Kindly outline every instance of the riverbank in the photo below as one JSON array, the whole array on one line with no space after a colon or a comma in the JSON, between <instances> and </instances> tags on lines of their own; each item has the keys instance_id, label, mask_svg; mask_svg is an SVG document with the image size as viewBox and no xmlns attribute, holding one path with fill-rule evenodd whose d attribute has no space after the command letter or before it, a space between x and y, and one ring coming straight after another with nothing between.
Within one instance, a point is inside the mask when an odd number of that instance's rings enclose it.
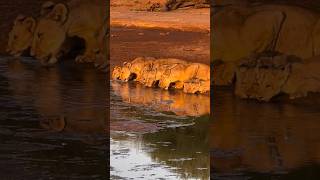
<instances>
[{"instance_id":1,"label":"riverbank","mask_svg":"<svg viewBox=\"0 0 320 180\"><path fill-rule=\"evenodd\" d=\"M198 9L179 9L174 11L166 12L159 12L137 11L131 10L126 7L112 7L110 13L110 23L111 27L117 26L135 28L167 29L174 30L186 31L201 32L210 32L210 8Z\"/></svg>"},{"instance_id":2,"label":"riverbank","mask_svg":"<svg viewBox=\"0 0 320 180\"><path fill-rule=\"evenodd\" d=\"M209 64L210 60L210 9L180 9L168 12L159 12L137 11L125 6L111 6L110 17L111 32L110 41L110 56L111 68L126 61L131 61L135 58L141 56L148 56L158 58L177 58L192 62L196 62Z\"/></svg>"},{"instance_id":3,"label":"riverbank","mask_svg":"<svg viewBox=\"0 0 320 180\"><path fill-rule=\"evenodd\" d=\"M210 60L210 33L206 33L181 31L177 31L170 29L158 29L135 28L111 27L110 48L110 59L111 67L112 69L115 65L119 65L126 61L131 61L135 58L141 56L148 56L158 58L177 58L192 62L198 62L206 64L209 64Z\"/></svg>"}]
</instances>

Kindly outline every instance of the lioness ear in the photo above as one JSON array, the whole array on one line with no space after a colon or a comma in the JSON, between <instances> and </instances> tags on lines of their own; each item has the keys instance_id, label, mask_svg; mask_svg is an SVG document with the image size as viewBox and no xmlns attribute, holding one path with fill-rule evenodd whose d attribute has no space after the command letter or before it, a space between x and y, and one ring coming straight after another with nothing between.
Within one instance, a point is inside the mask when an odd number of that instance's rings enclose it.
<instances>
[{"instance_id":1,"label":"lioness ear","mask_svg":"<svg viewBox=\"0 0 320 180\"><path fill-rule=\"evenodd\" d=\"M19 23L23 22L26 18L26 16L25 15L21 15L21 14L17 16L14 22L14 26L15 25L18 23Z\"/></svg>"},{"instance_id":2,"label":"lioness ear","mask_svg":"<svg viewBox=\"0 0 320 180\"><path fill-rule=\"evenodd\" d=\"M40 14L41 16L45 16L46 15L50 13L48 12L51 12L55 5L56 4L51 1L47 1L43 3L41 7Z\"/></svg>"},{"instance_id":3,"label":"lioness ear","mask_svg":"<svg viewBox=\"0 0 320 180\"><path fill-rule=\"evenodd\" d=\"M48 17L54 20L63 24L67 19L68 15L68 9L66 5L62 3L59 3L55 5L53 9L48 15Z\"/></svg>"},{"instance_id":4,"label":"lioness ear","mask_svg":"<svg viewBox=\"0 0 320 180\"><path fill-rule=\"evenodd\" d=\"M129 68L130 68L132 64L129 62L125 62L124 65L125 66Z\"/></svg>"},{"instance_id":5,"label":"lioness ear","mask_svg":"<svg viewBox=\"0 0 320 180\"><path fill-rule=\"evenodd\" d=\"M33 33L35 29L36 24L36 20L32 17L27 17L23 22L24 26L25 24L26 26L29 31L29 32Z\"/></svg>"}]
</instances>

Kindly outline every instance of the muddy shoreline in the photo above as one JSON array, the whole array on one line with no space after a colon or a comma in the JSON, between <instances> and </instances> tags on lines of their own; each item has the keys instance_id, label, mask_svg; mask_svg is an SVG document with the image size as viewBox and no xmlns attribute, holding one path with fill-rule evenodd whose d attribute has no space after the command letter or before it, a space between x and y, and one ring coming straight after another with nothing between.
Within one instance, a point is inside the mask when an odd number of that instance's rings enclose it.
<instances>
[{"instance_id":1,"label":"muddy shoreline","mask_svg":"<svg viewBox=\"0 0 320 180\"><path fill-rule=\"evenodd\" d=\"M188 31L199 32L210 32L210 8L196 9L180 9L168 12L155 12L141 11L133 10L127 7L112 7L110 13L110 26L122 26L132 28L130 27L143 28L164 28L174 30Z\"/></svg>"},{"instance_id":2,"label":"muddy shoreline","mask_svg":"<svg viewBox=\"0 0 320 180\"><path fill-rule=\"evenodd\" d=\"M210 60L210 33L189 32L185 31L178 31L170 29L163 29L157 28L153 29L137 28L111 27L110 48L110 58L111 70L115 65L119 65L126 61L131 61L135 58L141 56L148 56L158 58L177 58L192 62L197 62L207 64L209 64Z\"/></svg>"}]
</instances>

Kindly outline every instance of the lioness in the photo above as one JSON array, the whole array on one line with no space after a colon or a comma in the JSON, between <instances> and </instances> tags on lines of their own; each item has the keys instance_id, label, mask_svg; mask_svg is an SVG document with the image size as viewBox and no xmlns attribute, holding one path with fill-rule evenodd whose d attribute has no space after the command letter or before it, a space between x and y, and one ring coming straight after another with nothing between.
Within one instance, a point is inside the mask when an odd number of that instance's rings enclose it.
<instances>
[{"instance_id":1,"label":"lioness","mask_svg":"<svg viewBox=\"0 0 320 180\"><path fill-rule=\"evenodd\" d=\"M176 89L182 89L184 81L188 79L185 75L185 71L187 67L186 65L182 64L177 64L165 70L165 72L163 73L159 82L159 87L167 90L171 87L173 87Z\"/></svg>"},{"instance_id":2,"label":"lioness","mask_svg":"<svg viewBox=\"0 0 320 180\"><path fill-rule=\"evenodd\" d=\"M14 22L14 25L12 29L9 34L8 44L7 47L6 51L11 55L15 56L19 56L30 47L32 42L33 34L36 24L36 20L32 17L27 17L23 15L18 15Z\"/></svg>"},{"instance_id":3,"label":"lioness","mask_svg":"<svg viewBox=\"0 0 320 180\"><path fill-rule=\"evenodd\" d=\"M184 82L188 81L192 79L197 79L205 81L210 81L210 67L207 65L199 63L193 63L189 64L178 64L175 66L166 70L163 74L159 83L159 86L162 88L167 89L172 86L177 89L182 89L183 87Z\"/></svg>"},{"instance_id":4,"label":"lioness","mask_svg":"<svg viewBox=\"0 0 320 180\"><path fill-rule=\"evenodd\" d=\"M141 82L146 85L144 86L151 87L157 84L157 82L159 82L164 72L177 64L182 64L186 65L188 64L186 61L178 59L170 58L167 59L158 59L154 61L151 65L151 68L150 66L143 69L143 75L141 81Z\"/></svg>"},{"instance_id":5,"label":"lioness","mask_svg":"<svg viewBox=\"0 0 320 180\"><path fill-rule=\"evenodd\" d=\"M56 63L58 60L58 53L62 50L62 46L67 37L77 37L83 39L85 42L85 49L83 54L76 57L76 62L94 62L96 57L97 52L101 52L103 48L99 47L104 43L98 41L103 39L100 36L101 29L105 27L104 23L106 22L107 16L106 8L107 6L106 1L96 0L91 1L83 0L71 0L68 4L58 3L53 8L47 15L39 19L35 32L32 44L31 53L33 55L44 65L50 65Z\"/></svg>"},{"instance_id":6,"label":"lioness","mask_svg":"<svg viewBox=\"0 0 320 180\"><path fill-rule=\"evenodd\" d=\"M210 81L210 67L208 65L200 63L192 63L186 68L185 72L185 76L187 79L188 80L193 79L193 78L205 81Z\"/></svg>"},{"instance_id":7,"label":"lioness","mask_svg":"<svg viewBox=\"0 0 320 180\"><path fill-rule=\"evenodd\" d=\"M205 93L210 92L210 81L205 81L197 79L193 79L193 80L186 82L184 84L183 92L188 93Z\"/></svg>"},{"instance_id":8,"label":"lioness","mask_svg":"<svg viewBox=\"0 0 320 180\"><path fill-rule=\"evenodd\" d=\"M112 79L116 80L119 79L120 79L122 68L120 66L116 66L113 68L112 75Z\"/></svg>"},{"instance_id":9,"label":"lioness","mask_svg":"<svg viewBox=\"0 0 320 180\"><path fill-rule=\"evenodd\" d=\"M13 26L10 32L9 31L8 43L6 51L11 55L16 56L20 56L31 47L33 37L35 28L36 26L36 21L35 17L22 15L21 14L16 17L16 18L13 24ZM45 16L51 9L54 5L54 3L50 1L46 1L48 2L43 3L41 7L40 14L41 16Z\"/></svg>"},{"instance_id":10,"label":"lioness","mask_svg":"<svg viewBox=\"0 0 320 180\"><path fill-rule=\"evenodd\" d=\"M145 70L147 67L151 68L152 64L155 59L150 57L145 58L143 57L139 57L130 62L124 62L121 72L120 79L124 81L135 80L139 82L141 82L143 74L142 74Z\"/></svg>"}]
</instances>

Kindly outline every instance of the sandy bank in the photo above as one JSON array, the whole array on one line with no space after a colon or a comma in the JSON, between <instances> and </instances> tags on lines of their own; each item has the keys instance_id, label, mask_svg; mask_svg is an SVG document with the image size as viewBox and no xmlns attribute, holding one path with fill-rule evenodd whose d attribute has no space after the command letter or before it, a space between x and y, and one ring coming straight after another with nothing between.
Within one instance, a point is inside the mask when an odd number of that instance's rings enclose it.
<instances>
[{"instance_id":1,"label":"sandy bank","mask_svg":"<svg viewBox=\"0 0 320 180\"><path fill-rule=\"evenodd\" d=\"M210 32L210 9L207 8L203 9L181 9L173 11L167 12L155 12L137 11L129 10L128 8L118 7L112 7L110 11L110 20L111 26L137 27L140 28L161 28L166 29L187 31L202 32Z\"/></svg>"},{"instance_id":2,"label":"sandy bank","mask_svg":"<svg viewBox=\"0 0 320 180\"><path fill-rule=\"evenodd\" d=\"M132 61L135 57L146 56L158 58L176 58L181 59L192 62L198 62L206 64L209 64L210 60L210 33L195 32L183 31L177 31L166 29L125 28L124 28L112 27L110 33L111 31L110 44L110 55L111 69L116 65L121 65L125 61Z\"/></svg>"}]
</instances>

